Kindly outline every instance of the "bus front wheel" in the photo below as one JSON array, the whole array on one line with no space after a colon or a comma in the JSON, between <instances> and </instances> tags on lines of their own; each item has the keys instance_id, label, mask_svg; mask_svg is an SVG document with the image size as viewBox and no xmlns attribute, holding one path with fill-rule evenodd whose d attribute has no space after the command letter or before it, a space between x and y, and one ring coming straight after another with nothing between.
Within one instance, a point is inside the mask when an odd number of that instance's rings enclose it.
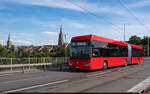
<instances>
[{"instance_id":1,"label":"bus front wheel","mask_svg":"<svg viewBox=\"0 0 150 94\"><path fill-rule=\"evenodd\" d=\"M107 68L107 63L108 62L104 61L103 66L103 70L106 70Z\"/></svg>"}]
</instances>

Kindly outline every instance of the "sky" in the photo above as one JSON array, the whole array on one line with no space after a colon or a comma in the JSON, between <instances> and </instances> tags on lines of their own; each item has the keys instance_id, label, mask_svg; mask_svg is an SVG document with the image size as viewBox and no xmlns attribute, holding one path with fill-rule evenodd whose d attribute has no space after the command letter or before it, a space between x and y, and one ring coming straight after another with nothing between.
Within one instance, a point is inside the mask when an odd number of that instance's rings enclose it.
<instances>
[{"instance_id":1,"label":"sky","mask_svg":"<svg viewBox=\"0 0 150 94\"><path fill-rule=\"evenodd\" d=\"M150 34L148 30L143 27L145 26L150 28L150 0L121 0L121 5L119 1L120 0L0 0L0 44L5 45L7 41L8 37L8 33L10 32L13 45L56 45L58 41L58 32L59 34L61 24L62 24L63 32L66 36L66 41L70 43L71 37L92 34L121 41L123 41L124 27L125 23L126 38L126 42L131 36L136 35L141 37L146 36L150 36ZM144 26L140 24L137 20L133 15L135 15L141 22ZM132 16L128 11L132 12ZM126 6L125 9L122 5Z\"/></svg>"}]
</instances>

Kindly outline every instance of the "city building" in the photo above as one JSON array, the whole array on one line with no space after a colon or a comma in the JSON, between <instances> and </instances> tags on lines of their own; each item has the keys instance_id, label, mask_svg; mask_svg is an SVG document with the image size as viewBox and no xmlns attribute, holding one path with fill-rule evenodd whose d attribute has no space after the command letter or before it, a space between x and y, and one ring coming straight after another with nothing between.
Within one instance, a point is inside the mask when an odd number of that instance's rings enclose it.
<instances>
[{"instance_id":1,"label":"city building","mask_svg":"<svg viewBox=\"0 0 150 94\"><path fill-rule=\"evenodd\" d=\"M54 52L58 50L59 48L64 47L69 47L69 43L66 43L66 41L64 42L62 29L62 25L61 25L59 34L58 39L58 45L48 45L36 46L30 45L32 46L16 46L12 45L12 42L10 38L10 32L8 35L7 45L5 46L8 50L8 52L15 53L17 57L22 57L24 53L28 53L29 56L32 57L36 54L40 52Z\"/></svg>"}]
</instances>

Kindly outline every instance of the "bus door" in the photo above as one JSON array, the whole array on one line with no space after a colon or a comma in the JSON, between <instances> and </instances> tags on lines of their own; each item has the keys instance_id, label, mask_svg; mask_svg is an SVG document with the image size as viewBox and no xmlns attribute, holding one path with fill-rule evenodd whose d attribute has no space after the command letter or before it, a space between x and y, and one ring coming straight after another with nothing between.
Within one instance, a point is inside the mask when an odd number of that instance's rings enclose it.
<instances>
[{"instance_id":1,"label":"bus door","mask_svg":"<svg viewBox=\"0 0 150 94\"><path fill-rule=\"evenodd\" d=\"M128 61L129 63L127 64L132 64L132 48L130 44L128 44Z\"/></svg>"}]
</instances>

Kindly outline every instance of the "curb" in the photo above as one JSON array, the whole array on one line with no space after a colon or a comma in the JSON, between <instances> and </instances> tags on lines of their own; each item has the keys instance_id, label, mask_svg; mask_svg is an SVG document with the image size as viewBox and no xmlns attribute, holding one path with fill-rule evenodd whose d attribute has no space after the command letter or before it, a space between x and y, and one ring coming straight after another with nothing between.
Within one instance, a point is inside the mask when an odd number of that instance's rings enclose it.
<instances>
[{"instance_id":1,"label":"curb","mask_svg":"<svg viewBox=\"0 0 150 94\"><path fill-rule=\"evenodd\" d=\"M19 71L10 71L0 72L0 76L6 74L18 73L22 73L22 70L17 70ZM29 70L24 70L24 72L31 72L36 71L36 72L41 70L35 69L31 69Z\"/></svg>"},{"instance_id":2,"label":"curb","mask_svg":"<svg viewBox=\"0 0 150 94\"><path fill-rule=\"evenodd\" d=\"M6 75L10 75L14 73L26 73L24 72L28 73L37 72L42 72L46 70L42 69L44 70L35 69L31 69L29 70L25 70L21 71L23 70L11 71L0 72L0 76ZM60 70L60 68L49 68L51 69L46 69L47 71L54 70ZM61 69L67 68L69 67L64 67Z\"/></svg>"},{"instance_id":3,"label":"curb","mask_svg":"<svg viewBox=\"0 0 150 94\"><path fill-rule=\"evenodd\" d=\"M150 87L150 77L148 77L148 78L136 85L127 91L128 92L135 92L142 93L146 93L146 92Z\"/></svg>"}]
</instances>

